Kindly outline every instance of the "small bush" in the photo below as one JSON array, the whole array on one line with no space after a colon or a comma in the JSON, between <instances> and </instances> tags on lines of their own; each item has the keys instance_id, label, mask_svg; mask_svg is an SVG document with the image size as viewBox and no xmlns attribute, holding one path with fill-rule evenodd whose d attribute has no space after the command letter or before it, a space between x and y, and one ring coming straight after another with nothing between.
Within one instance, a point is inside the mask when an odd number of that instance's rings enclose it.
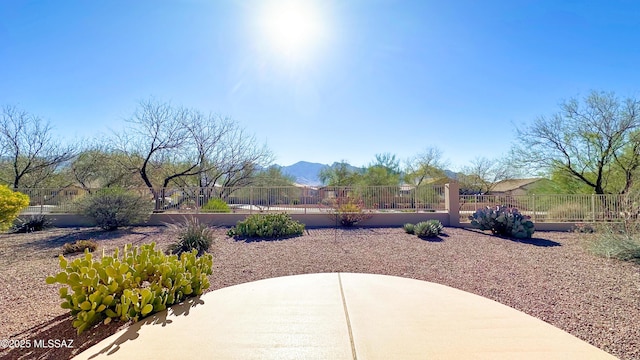
<instances>
[{"instance_id":1,"label":"small bush","mask_svg":"<svg viewBox=\"0 0 640 360\"><path fill-rule=\"evenodd\" d=\"M166 253L179 255L184 252L190 252L193 250L197 250L197 256L201 256L208 251L214 238L213 230L206 224L200 223L197 218L191 217L193 218L185 218L184 222L177 224L168 224L170 231L177 236L177 242L170 245L169 246Z\"/></svg>"},{"instance_id":2,"label":"small bush","mask_svg":"<svg viewBox=\"0 0 640 360\"><path fill-rule=\"evenodd\" d=\"M571 231L577 233L592 233L596 232L596 227L594 224L584 223L578 223L576 224L575 224Z\"/></svg>"},{"instance_id":3,"label":"small bush","mask_svg":"<svg viewBox=\"0 0 640 360\"><path fill-rule=\"evenodd\" d=\"M62 248L63 254L70 254L82 252L86 249L90 252L94 252L97 248L97 243L92 240L78 240L73 243L65 243Z\"/></svg>"},{"instance_id":4,"label":"small bush","mask_svg":"<svg viewBox=\"0 0 640 360\"><path fill-rule=\"evenodd\" d=\"M530 238L534 232L534 225L529 216L522 215L517 209L503 206L498 206L494 208L487 206L486 208L477 210L473 215L468 218L471 220L471 225L482 230L490 230L493 234L521 239L524 238Z\"/></svg>"},{"instance_id":5,"label":"small bush","mask_svg":"<svg viewBox=\"0 0 640 360\"><path fill-rule=\"evenodd\" d=\"M422 238L429 238L438 236L441 232L443 228L442 224L437 220L427 220L429 221L420 222L415 225L414 230L415 235Z\"/></svg>"},{"instance_id":6,"label":"small bush","mask_svg":"<svg viewBox=\"0 0 640 360\"><path fill-rule=\"evenodd\" d=\"M201 211L204 212L225 213L229 213L232 211L231 210L228 204L223 200L219 198L211 198L203 207L202 205Z\"/></svg>"},{"instance_id":7,"label":"small bush","mask_svg":"<svg viewBox=\"0 0 640 360\"><path fill-rule=\"evenodd\" d=\"M120 188L107 188L100 191L82 198L78 205L79 213L86 216L93 218L98 226L105 230L112 230L135 223L144 222L150 217L153 205L146 198Z\"/></svg>"},{"instance_id":8,"label":"small bush","mask_svg":"<svg viewBox=\"0 0 640 360\"><path fill-rule=\"evenodd\" d=\"M416 225L409 223L407 223L403 225L403 227L404 231L409 234L414 234L415 226Z\"/></svg>"},{"instance_id":9,"label":"small bush","mask_svg":"<svg viewBox=\"0 0 640 360\"><path fill-rule=\"evenodd\" d=\"M331 203L332 210L330 214L331 218L340 223L340 226L351 227L362 221L371 218L371 214L366 212L364 202L360 199L349 196L341 196L334 199Z\"/></svg>"},{"instance_id":10,"label":"small bush","mask_svg":"<svg viewBox=\"0 0 640 360\"><path fill-rule=\"evenodd\" d=\"M25 194L11 190L5 185L0 185L0 231L5 231L10 229L13 225L13 223L21 211L29 206L29 197Z\"/></svg>"},{"instance_id":11,"label":"small bush","mask_svg":"<svg viewBox=\"0 0 640 360\"><path fill-rule=\"evenodd\" d=\"M19 218L16 220L16 224L12 227L11 232L16 233L26 233L40 231L44 230L52 226L51 222L44 214L37 215L31 215L27 220Z\"/></svg>"},{"instance_id":12,"label":"small bush","mask_svg":"<svg viewBox=\"0 0 640 360\"><path fill-rule=\"evenodd\" d=\"M253 238L279 238L297 236L303 235L304 229L304 224L294 220L285 212L280 214L256 214L248 216L245 220L237 222L236 226L231 228L227 234L230 236L237 236Z\"/></svg>"},{"instance_id":13,"label":"small bush","mask_svg":"<svg viewBox=\"0 0 640 360\"><path fill-rule=\"evenodd\" d=\"M73 327L77 329L78 334L103 320L105 324L115 319L136 321L182 301L187 297L201 295L209 286L207 275L212 274L212 255L207 255L197 258L196 251L181 254L179 258L175 255L166 255L161 251L155 249L155 243L133 247L126 245L121 253L117 248L112 256L104 256L99 260L93 260L91 252L85 251L85 256L69 262L63 255L59 256L59 264L62 271L46 279L47 284L59 283L67 286L60 288L61 307L70 310L73 320Z\"/></svg>"},{"instance_id":14,"label":"small bush","mask_svg":"<svg viewBox=\"0 0 640 360\"><path fill-rule=\"evenodd\" d=\"M611 224L600 226L592 241L588 242L588 247L591 252L599 256L626 261L631 261L640 263L640 224L635 225L627 224L618 225Z\"/></svg>"}]
</instances>

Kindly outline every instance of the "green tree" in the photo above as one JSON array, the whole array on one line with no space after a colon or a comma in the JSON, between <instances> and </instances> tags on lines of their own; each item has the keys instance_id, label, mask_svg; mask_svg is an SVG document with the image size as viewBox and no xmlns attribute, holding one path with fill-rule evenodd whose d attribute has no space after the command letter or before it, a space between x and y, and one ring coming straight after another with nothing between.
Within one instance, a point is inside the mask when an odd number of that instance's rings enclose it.
<instances>
[{"instance_id":1,"label":"green tree","mask_svg":"<svg viewBox=\"0 0 640 360\"><path fill-rule=\"evenodd\" d=\"M292 176L283 174L281 168L276 166L272 166L268 168L257 173L252 181L253 186L264 187L277 186L275 187L294 186L295 180Z\"/></svg>"},{"instance_id":2,"label":"green tree","mask_svg":"<svg viewBox=\"0 0 640 360\"><path fill-rule=\"evenodd\" d=\"M389 153L375 154L375 161L373 162L366 168L361 180L364 185L371 186L386 186L399 185L401 180L401 175L400 162L395 155Z\"/></svg>"},{"instance_id":3,"label":"green tree","mask_svg":"<svg viewBox=\"0 0 640 360\"><path fill-rule=\"evenodd\" d=\"M340 161L342 162L335 163L331 166L328 166L320 170L319 177L323 184L329 186L353 186L359 182L362 174L359 172L344 160Z\"/></svg>"},{"instance_id":4,"label":"green tree","mask_svg":"<svg viewBox=\"0 0 640 360\"><path fill-rule=\"evenodd\" d=\"M627 192L633 184L633 177L640 161L638 152L640 137L636 135L640 125L640 101L632 98L620 99L613 93L607 93L593 91L581 100L571 99L561 104L559 112L547 117L542 116L536 119L533 124L518 130L518 143L513 150L513 157L522 166L547 171L561 171L592 188L596 194L605 194L610 176L614 174L611 170L617 167L628 177L620 192Z\"/></svg>"},{"instance_id":5,"label":"green tree","mask_svg":"<svg viewBox=\"0 0 640 360\"><path fill-rule=\"evenodd\" d=\"M446 177L444 169L447 165L442 159L442 152L437 148L433 147L429 147L422 152L411 158L406 163L404 179L406 183L418 186L422 185L425 181L442 179Z\"/></svg>"}]
</instances>

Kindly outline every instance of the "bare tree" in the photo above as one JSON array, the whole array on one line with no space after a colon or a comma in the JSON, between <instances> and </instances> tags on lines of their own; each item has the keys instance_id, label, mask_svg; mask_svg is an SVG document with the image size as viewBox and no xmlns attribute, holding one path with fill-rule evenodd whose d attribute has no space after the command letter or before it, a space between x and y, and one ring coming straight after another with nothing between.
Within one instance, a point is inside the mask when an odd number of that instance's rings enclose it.
<instances>
[{"instance_id":1,"label":"bare tree","mask_svg":"<svg viewBox=\"0 0 640 360\"><path fill-rule=\"evenodd\" d=\"M53 138L51 125L38 117L12 106L4 106L2 112L2 117L0 121L0 164L4 169L0 173L0 181L12 185L14 189L21 187L38 187L50 180L60 166L71 159L75 153L75 147L71 145L64 145L60 140Z\"/></svg>"},{"instance_id":2,"label":"bare tree","mask_svg":"<svg viewBox=\"0 0 640 360\"><path fill-rule=\"evenodd\" d=\"M126 188L130 187L143 186L136 167L131 166L132 160L126 158L126 154L109 150L106 145L98 144L94 144L79 153L73 160L70 165L69 170L75 182L86 190L91 191L90 189L117 186Z\"/></svg>"},{"instance_id":3,"label":"bare tree","mask_svg":"<svg viewBox=\"0 0 640 360\"><path fill-rule=\"evenodd\" d=\"M611 174L610 170L616 163L624 169L629 177L636 170L638 161L637 144L640 138L632 135L640 125L640 101L630 98L619 100L614 94L593 91L580 102L575 98L561 104L559 112L549 117L539 117L533 124L518 132L519 143L513 150L514 158L519 160L519 164L547 170L560 170L588 185L597 194L603 194ZM625 147L633 147L633 158L622 157ZM631 186L632 181L629 181L627 188Z\"/></svg>"},{"instance_id":4,"label":"bare tree","mask_svg":"<svg viewBox=\"0 0 640 360\"><path fill-rule=\"evenodd\" d=\"M143 101L134 115L129 121L130 127L117 137L116 149L127 155L124 159L129 162L123 166L137 169L141 179L153 194L158 208L163 198L161 191L169 185L211 187L215 184L225 186L242 185L253 173L256 167L271 161L271 155L266 147L259 147L254 138L250 136L232 120L211 115L205 116L200 112L153 101Z\"/></svg>"},{"instance_id":5,"label":"bare tree","mask_svg":"<svg viewBox=\"0 0 640 360\"><path fill-rule=\"evenodd\" d=\"M471 161L470 165L463 168L460 175L458 173L458 179L460 186L460 192L468 194L485 194L491 191L495 186L497 182L504 180L511 179L517 176L517 171L509 162L507 158L495 159L491 159L484 157L478 157Z\"/></svg>"}]
</instances>

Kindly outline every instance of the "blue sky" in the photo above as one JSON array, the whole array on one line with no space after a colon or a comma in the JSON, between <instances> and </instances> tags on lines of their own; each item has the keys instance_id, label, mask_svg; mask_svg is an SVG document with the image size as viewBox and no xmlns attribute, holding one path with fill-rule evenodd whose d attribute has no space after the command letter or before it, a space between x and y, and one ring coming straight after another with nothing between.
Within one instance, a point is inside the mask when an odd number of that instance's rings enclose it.
<instances>
[{"instance_id":1,"label":"blue sky","mask_svg":"<svg viewBox=\"0 0 640 360\"><path fill-rule=\"evenodd\" d=\"M15 105L50 121L54 128L70 142L79 137L93 137L122 129L140 100L152 98L234 118L275 152L277 164L288 165L300 160L328 163L344 159L355 165L366 165L379 153L392 153L403 159L431 146L440 148L453 169L458 169L477 156L496 157L506 153L515 136L514 125L523 126L540 116L554 113L562 100L597 90L612 91L621 96L640 96L640 2L632 0L586 1L507 0L501 1L299 0L315 26L313 34L285 52L274 37L298 34L293 26L286 35L269 33L263 25L283 9L282 0L164 1L160 0L112 1L47 1L7 0L0 2L0 105Z\"/></svg>"}]
</instances>

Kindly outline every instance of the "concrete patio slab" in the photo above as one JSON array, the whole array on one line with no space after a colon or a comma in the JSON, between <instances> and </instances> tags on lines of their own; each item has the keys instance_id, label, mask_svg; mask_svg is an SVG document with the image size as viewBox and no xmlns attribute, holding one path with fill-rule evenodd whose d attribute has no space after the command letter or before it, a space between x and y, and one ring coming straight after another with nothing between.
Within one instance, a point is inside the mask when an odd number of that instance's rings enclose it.
<instances>
[{"instance_id":1,"label":"concrete patio slab","mask_svg":"<svg viewBox=\"0 0 640 360\"><path fill-rule=\"evenodd\" d=\"M343 273L323 273L291 276L258 281L216 290L152 316L104 340L78 355L75 359L265 359L540 359L616 359L613 356L551 325L511 308L488 299L442 285L411 279L379 275Z\"/></svg>"}]
</instances>

